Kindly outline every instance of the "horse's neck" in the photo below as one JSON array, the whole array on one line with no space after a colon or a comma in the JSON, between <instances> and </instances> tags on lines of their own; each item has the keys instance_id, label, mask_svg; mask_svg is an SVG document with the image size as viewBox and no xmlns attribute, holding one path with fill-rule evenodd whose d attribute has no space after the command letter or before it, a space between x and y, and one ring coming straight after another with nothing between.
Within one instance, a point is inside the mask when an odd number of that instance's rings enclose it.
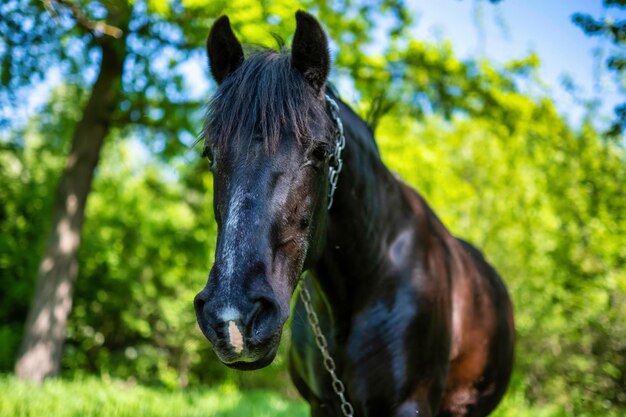
<instances>
[{"instance_id":1,"label":"horse's neck","mask_svg":"<svg viewBox=\"0 0 626 417\"><path fill-rule=\"evenodd\" d=\"M329 212L327 235L325 249L314 271L318 281L328 300L337 324L354 313L355 300L361 301L373 296L372 292L380 291L385 277L382 272L389 269L389 251L393 241L400 235L410 222L410 209L404 198L401 184L382 162L368 128L357 116L348 111L342 111L342 117L346 131L346 147L343 152L344 166L339 178L333 206ZM394 283L385 283L384 289L393 290Z\"/></svg>"}]
</instances>

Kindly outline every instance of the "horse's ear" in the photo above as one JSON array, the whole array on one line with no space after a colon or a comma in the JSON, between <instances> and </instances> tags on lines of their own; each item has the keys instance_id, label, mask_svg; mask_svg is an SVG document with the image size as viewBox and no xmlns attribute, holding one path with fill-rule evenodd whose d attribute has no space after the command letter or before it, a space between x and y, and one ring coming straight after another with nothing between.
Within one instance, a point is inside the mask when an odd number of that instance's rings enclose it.
<instances>
[{"instance_id":1,"label":"horse's ear","mask_svg":"<svg viewBox=\"0 0 626 417\"><path fill-rule=\"evenodd\" d=\"M292 65L301 72L310 85L319 92L323 90L330 68L330 58L328 48L328 42L324 31L316 19L311 15L302 11L296 11L296 20L297 24L292 46Z\"/></svg>"},{"instance_id":2,"label":"horse's ear","mask_svg":"<svg viewBox=\"0 0 626 417\"><path fill-rule=\"evenodd\" d=\"M244 57L243 50L241 45L232 31L228 17L224 15L217 19L211 29L207 41L207 50L211 72L216 82L220 84L242 64Z\"/></svg>"}]
</instances>

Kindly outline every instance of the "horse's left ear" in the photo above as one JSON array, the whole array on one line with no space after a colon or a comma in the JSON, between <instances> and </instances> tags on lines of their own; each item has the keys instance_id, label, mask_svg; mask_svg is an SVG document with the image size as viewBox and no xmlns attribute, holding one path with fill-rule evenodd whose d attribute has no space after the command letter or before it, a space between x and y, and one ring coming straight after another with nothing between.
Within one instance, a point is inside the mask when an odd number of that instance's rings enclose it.
<instances>
[{"instance_id":1,"label":"horse's left ear","mask_svg":"<svg viewBox=\"0 0 626 417\"><path fill-rule=\"evenodd\" d=\"M292 65L301 72L304 77L316 91L321 92L323 89L330 70L330 58L328 48L328 42L324 31L316 19L311 15L302 11L296 11L296 20L297 24L292 46Z\"/></svg>"}]
</instances>

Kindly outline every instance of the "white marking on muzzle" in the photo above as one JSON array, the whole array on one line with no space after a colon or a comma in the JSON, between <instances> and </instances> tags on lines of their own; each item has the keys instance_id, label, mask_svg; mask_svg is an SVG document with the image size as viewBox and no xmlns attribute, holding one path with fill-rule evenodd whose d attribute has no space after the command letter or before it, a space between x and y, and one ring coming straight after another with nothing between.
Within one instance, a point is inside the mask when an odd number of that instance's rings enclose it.
<instances>
[{"instance_id":1,"label":"white marking on muzzle","mask_svg":"<svg viewBox=\"0 0 626 417\"><path fill-rule=\"evenodd\" d=\"M228 327L229 335L229 341L234 351L238 354L242 352L243 348L243 337L238 327L235 322L236 321L231 320Z\"/></svg>"},{"instance_id":2,"label":"white marking on muzzle","mask_svg":"<svg viewBox=\"0 0 626 417\"><path fill-rule=\"evenodd\" d=\"M222 322L235 321L240 319L241 317L241 313L235 308L231 306L228 306L222 310L219 314L218 316Z\"/></svg>"}]
</instances>

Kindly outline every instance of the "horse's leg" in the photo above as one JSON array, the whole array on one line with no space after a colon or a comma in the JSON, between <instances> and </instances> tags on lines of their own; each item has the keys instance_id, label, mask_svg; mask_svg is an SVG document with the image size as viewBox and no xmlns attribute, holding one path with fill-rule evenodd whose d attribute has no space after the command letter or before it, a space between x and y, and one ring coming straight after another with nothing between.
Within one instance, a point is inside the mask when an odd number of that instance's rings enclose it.
<instances>
[{"instance_id":1,"label":"horse's leg","mask_svg":"<svg viewBox=\"0 0 626 417\"><path fill-rule=\"evenodd\" d=\"M323 404L316 401L314 401L310 403L311 411L311 417L336 417L337 415L331 408L326 406Z\"/></svg>"},{"instance_id":2,"label":"horse's leg","mask_svg":"<svg viewBox=\"0 0 626 417\"><path fill-rule=\"evenodd\" d=\"M291 349L289 357L288 367L292 381L301 396L309 403L311 412L311 417L333 417L337 414L317 398L313 393L297 371L295 365L295 360L293 356L297 354Z\"/></svg>"},{"instance_id":3,"label":"horse's leg","mask_svg":"<svg viewBox=\"0 0 626 417\"><path fill-rule=\"evenodd\" d=\"M311 417L335 417L337 413L333 412L332 407L329 407L318 399L308 388L304 382L299 376L295 375L293 370L291 368L292 380L297 389L304 398L309 403L311 412Z\"/></svg>"}]
</instances>

